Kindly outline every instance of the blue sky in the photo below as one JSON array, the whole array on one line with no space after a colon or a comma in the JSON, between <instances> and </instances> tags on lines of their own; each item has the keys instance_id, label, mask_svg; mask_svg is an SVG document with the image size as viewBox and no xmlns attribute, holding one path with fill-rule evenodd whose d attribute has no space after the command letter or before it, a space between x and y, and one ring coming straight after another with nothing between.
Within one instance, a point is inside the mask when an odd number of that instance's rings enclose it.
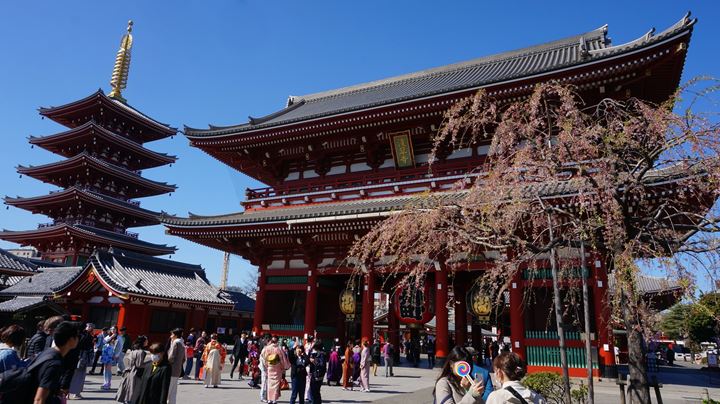
<instances>
[{"instance_id":1,"label":"blue sky","mask_svg":"<svg viewBox=\"0 0 720 404\"><path fill-rule=\"evenodd\" d=\"M635 39L654 27L660 31L680 19L688 9L699 19L690 46L683 80L699 75L720 76L717 60L720 7L716 1L622 1L587 2L391 1L224 1L127 1L119 2L73 1L6 2L2 6L3 21L0 27L0 89L0 195L35 196L56 188L27 177L19 178L16 165L43 164L60 158L27 143L27 136L57 133L62 127L37 115L37 107L63 104L86 96L100 87L109 92L108 83L118 45L128 19L134 19L134 48L127 91L123 93L130 104L158 120L177 126L205 127L209 123L221 125L245 122L248 115L259 116L282 108L288 95L300 95L387 77L541 43L588 31L608 23L610 36L616 44ZM188 211L200 214L218 214L239 211L245 188L263 186L191 147L182 135L148 144L148 148L180 156L176 165L143 171L145 176L179 185L177 193L142 199L143 207L185 216ZM175 259L204 265L212 282L218 283L223 253L165 234L162 226L135 229L145 240L179 246ZM12 208L0 210L0 228L18 230L31 228L50 219ZM233 257L229 284L238 284L253 268L239 258ZM1 249L15 246L0 241Z\"/></svg>"}]
</instances>

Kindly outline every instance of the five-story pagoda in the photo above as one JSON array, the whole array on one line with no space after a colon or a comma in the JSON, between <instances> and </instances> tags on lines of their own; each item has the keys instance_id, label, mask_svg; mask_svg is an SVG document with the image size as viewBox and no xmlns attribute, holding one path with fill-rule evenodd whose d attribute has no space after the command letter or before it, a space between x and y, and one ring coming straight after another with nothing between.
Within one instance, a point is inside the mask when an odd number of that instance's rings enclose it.
<instances>
[{"instance_id":1,"label":"five-story pagoda","mask_svg":"<svg viewBox=\"0 0 720 404\"><path fill-rule=\"evenodd\" d=\"M150 118L128 105L120 93L126 86L132 46L132 22L129 22L127 33L123 36L116 60L111 81L112 90L107 96L100 90L83 99L56 107L40 108L40 114L68 128L66 131L46 136L29 138L30 143L65 158L57 162L36 166L18 166L19 173L62 188L42 196L5 198L6 204L50 217L53 222L41 224L35 230L0 232L0 239L34 247L42 253L42 259L72 265L82 265L94 250L115 247L155 256L169 254L175 251L174 247L141 241L136 233L127 232L128 228L159 224L159 213L141 208L136 198L163 194L174 191L176 186L144 178L140 170L166 165L175 161L176 157L146 149L142 144L174 135L178 130Z\"/></svg>"}]
</instances>

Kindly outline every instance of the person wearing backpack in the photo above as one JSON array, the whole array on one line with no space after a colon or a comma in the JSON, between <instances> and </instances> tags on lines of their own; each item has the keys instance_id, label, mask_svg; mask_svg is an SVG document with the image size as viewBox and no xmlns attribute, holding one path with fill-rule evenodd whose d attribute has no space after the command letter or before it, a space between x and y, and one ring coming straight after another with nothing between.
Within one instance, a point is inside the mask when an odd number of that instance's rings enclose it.
<instances>
[{"instance_id":1,"label":"person wearing backpack","mask_svg":"<svg viewBox=\"0 0 720 404\"><path fill-rule=\"evenodd\" d=\"M271 404L276 403L280 396L281 395L280 382L283 372L290 368L290 363L284 350L278 346L277 337L272 337L269 344L264 347L262 352L261 357L267 365L267 381L268 385L266 401Z\"/></svg>"},{"instance_id":2,"label":"person wearing backpack","mask_svg":"<svg viewBox=\"0 0 720 404\"><path fill-rule=\"evenodd\" d=\"M503 404L507 403L516 404L547 404L543 396L522 385L520 381L526 374L526 366L522 359L516 353L510 352L503 352L496 357L493 361L493 365L497 380L501 383L501 388L493 391L487 399L486 404Z\"/></svg>"},{"instance_id":3,"label":"person wearing backpack","mask_svg":"<svg viewBox=\"0 0 720 404\"><path fill-rule=\"evenodd\" d=\"M21 360L18 353L25 339L25 331L21 326L13 324L7 327L0 329L0 373L10 370L25 367L26 363Z\"/></svg>"},{"instance_id":4,"label":"person wearing backpack","mask_svg":"<svg viewBox=\"0 0 720 404\"><path fill-rule=\"evenodd\" d=\"M50 348L45 350L34 358L27 367L7 371L0 375L0 404L60 404L62 401L60 381L63 372L62 359L78 345L80 327L78 323L64 321L54 328L54 345Z\"/></svg>"}]
</instances>

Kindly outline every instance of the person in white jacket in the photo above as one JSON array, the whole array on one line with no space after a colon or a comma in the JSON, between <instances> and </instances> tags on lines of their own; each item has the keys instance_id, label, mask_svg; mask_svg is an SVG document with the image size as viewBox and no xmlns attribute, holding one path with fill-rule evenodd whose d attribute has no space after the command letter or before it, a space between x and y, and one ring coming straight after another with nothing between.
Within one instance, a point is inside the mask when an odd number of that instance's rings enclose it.
<instances>
[{"instance_id":1,"label":"person in white jacket","mask_svg":"<svg viewBox=\"0 0 720 404\"><path fill-rule=\"evenodd\" d=\"M495 370L495 375L501 386L490 394L485 404L503 404L507 403L516 404L546 404L546 400L541 395L522 385L519 381L526 375L526 366L522 359L515 353L509 352L504 352L493 359L493 367Z\"/></svg>"}]
</instances>

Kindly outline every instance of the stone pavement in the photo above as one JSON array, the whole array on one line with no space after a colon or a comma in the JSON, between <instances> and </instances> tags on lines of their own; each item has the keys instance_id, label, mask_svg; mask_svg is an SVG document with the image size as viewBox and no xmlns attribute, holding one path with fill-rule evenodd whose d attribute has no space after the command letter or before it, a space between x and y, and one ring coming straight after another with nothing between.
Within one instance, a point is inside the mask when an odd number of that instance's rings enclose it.
<instances>
[{"instance_id":1,"label":"stone pavement","mask_svg":"<svg viewBox=\"0 0 720 404\"><path fill-rule=\"evenodd\" d=\"M416 400L413 404L432 403L431 391L436 377L436 371L423 368L415 368L395 367L395 377L384 378L384 368L378 368L378 377L370 376L371 392L365 393L358 390L352 391L344 391L340 387L324 385L321 390L324 403L362 403L373 402L380 399L389 399L388 403L399 402L397 398L421 389L428 390L422 402ZM181 380L178 389L178 403L209 404L230 404L259 403L259 389L253 389L248 386L247 381L229 380L229 366L225 368L222 383L217 389L211 388L205 389L200 382L188 380ZM112 390L108 391L99 390L102 383L102 376L93 375L88 377L83 394L85 400L71 401L85 404L114 402L116 389L122 379L113 375ZM282 391L280 402L289 403L290 390Z\"/></svg>"},{"instance_id":2,"label":"stone pavement","mask_svg":"<svg viewBox=\"0 0 720 404\"><path fill-rule=\"evenodd\" d=\"M438 371L421 368L396 367L395 378L371 377L371 392L345 391L339 387L323 385L322 391L323 403L362 403L373 402L377 404L432 404L433 400L431 394ZM662 369L658 375L658 380L664 385L661 391L664 404L700 403L706 388L713 399L720 400L720 373L711 373L694 368L678 368L672 369ZM245 381L229 380L228 374L229 366L226 367L222 383L217 389L205 389L199 382L182 380L178 389L178 403L206 404L241 403L259 403L259 390L250 388ZM105 403L114 402L115 388L120 384L120 378L113 376L112 391L101 391L102 376L89 376L84 394L85 400L76 402L89 403ZM614 380L595 381L596 403L619 403L619 390ZM290 391L283 391L280 402L289 403ZM384 374L379 367L378 375Z\"/></svg>"}]
</instances>

